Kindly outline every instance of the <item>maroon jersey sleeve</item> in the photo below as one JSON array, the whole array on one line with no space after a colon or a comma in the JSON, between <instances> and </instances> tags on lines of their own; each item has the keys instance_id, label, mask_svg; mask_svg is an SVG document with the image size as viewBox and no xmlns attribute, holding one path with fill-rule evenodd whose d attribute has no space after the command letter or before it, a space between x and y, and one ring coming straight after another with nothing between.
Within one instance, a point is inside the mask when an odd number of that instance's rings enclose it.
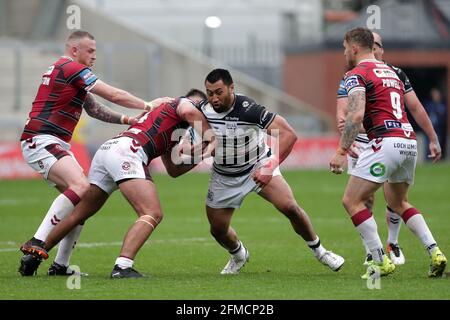
<instances>
[{"instance_id":1,"label":"maroon jersey sleeve","mask_svg":"<svg viewBox=\"0 0 450 320\"><path fill-rule=\"evenodd\" d=\"M72 85L80 89L85 89L83 90L89 91L93 87L95 83L98 79L96 75L88 68L80 64L76 63L72 63L72 66L68 67L68 72L72 73L68 78L67 83Z\"/></svg>"},{"instance_id":2,"label":"maroon jersey sleeve","mask_svg":"<svg viewBox=\"0 0 450 320\"><path fill-rule=\"evenodd\" d=\"M366 83L367 85L365 71L362 67L357 67L347 73L345 77L344 83L346 92L347 92L347 96L354 92L358 91L362 91L365 92L366 90Z\"/></svg>"}]
</instances>

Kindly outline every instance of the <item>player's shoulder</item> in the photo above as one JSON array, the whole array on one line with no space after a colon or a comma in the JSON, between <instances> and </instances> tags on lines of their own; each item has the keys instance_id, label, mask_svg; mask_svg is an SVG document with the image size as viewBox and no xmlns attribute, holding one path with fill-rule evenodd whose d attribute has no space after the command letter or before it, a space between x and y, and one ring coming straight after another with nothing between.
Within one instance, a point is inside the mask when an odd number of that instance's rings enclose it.
<instances>
[{"instance_id":1,"label":"player's shoulder","mask_svg":"<svg viewBox=\"0 0 450 320\"><path fill-rule=\"evenodd\" d=\"M243 108L245 109L251 106L257 105L256 104L256 102L251 98L247 96L242 94L236 93L235 96L236 97L235 104L235 108Z\"/></svg>"},{"instance_id":2,"label":"player's shoulder","mask_svg":"<svg viewBox=\"0 0 450 320\"><path fill-rule=\"evenodd\" d=\"M347 72L348 77L349 76L357 74L366 74L367 72L375 67L375 63L374 63L371 61L363 61L354 67L354 68Z\"/></svg>"},{"instance_id":3,"label":"player's shoulder","mask_svg":"<svg viewBox=\"0 0 450 320\"><path fill-rule=\"evenodd\" d=\"M86 72L91 72L91 69L85 65L82 64L70 59L65 58L61 58L58 62L58 66L62 69L67 73L73 74L74 73L78 73L84 70L86 70Z\"/></svg>"},{"instance_id":4,"label":"player's shoulder","mask_svg":"<svg viewBox=\"0 0 450 320\"><path fill-rule=\"evenodd\" d=\"M406 73L399 67L393 65L389 63L385 62L386 65L396 72L396 73L400 78L401 79L407 78Z\"/></svg>"},{"instance_id":5,"label":"player's shoulder","mask_svg":"<svg viewBox=\"0 0 450 320\"><path fill-rule=\"evenodd\" d=\"M357 75L362 75L366 73L366 69L359 65L350 70L346 73L344 79L344 83L347 82L348 79L356 76Z\"/></svg>"},{"instance_id":6,"label":"player's shoulder","mask_svg":"<svg viewBox=\"0 0 450 320\"><path fill-rule=\"evenodd\" d=\"M198 102L195 101L189 98L184 96L180 96L180 97L174 99L174 104L178 105L185 104L200 111L202 111L202 107L207 103L207 100L202 100Z\"/></svg>"},{"instance_id":7,"label":"player's shoulder","mask_svg":"<svg viewBox=\"0 0 450 320\"><path fill-rule=\"evenodd\" d=\"M384 62L384 64L392 69L396 72L399 73L404 71L400 68L391 64L392 63Z\"/></svg>"}]
</instances>

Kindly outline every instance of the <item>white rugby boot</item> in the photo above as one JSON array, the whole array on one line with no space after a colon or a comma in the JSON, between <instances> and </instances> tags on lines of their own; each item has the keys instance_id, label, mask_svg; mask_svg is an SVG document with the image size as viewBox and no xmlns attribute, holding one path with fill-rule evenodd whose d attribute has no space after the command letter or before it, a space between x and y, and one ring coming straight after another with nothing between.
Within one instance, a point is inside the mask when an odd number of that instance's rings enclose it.
<instances>
[{"instance_id":1,"label":"white rugby boot","mask_svg":"<svg viewBox=\"0 0 450 320\"><path fill-rule=\"evenodd\" d=\"M244 246L241 241L241 247L237 253L231 254L230 260L228 262L221 272L221 274L238 274L240 271L249 260L249 252L245 246Z\"/></svg>"},{"instance_id":2,"label":"white rugby boot","mask_svg":"<svg viewBox=\"0 0 450 320\"><path fill-rule=\"evenodd\" d=\"M345 261L346 260L342 257L332 252L327 250L319 256L315 257L323 264L327 266L333 271L339 271L340 269L343 265Z\"/></svg>"}]
</instances>

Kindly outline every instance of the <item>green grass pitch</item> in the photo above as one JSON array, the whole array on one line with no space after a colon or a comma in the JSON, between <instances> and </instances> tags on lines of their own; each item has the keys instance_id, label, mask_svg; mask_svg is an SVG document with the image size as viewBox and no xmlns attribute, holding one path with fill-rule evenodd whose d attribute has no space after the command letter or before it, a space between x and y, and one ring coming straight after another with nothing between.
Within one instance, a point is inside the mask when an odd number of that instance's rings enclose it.
<instances>
[{"instance_id":1,"label":"green grass pitch","mask_svg":"<svg viewBox=\"0 0 450 320\"><path fill-rule=\"evenodd\" d=\"M161 175L154 176L165 215L163 221L138 254L134 267L149 278L110 280L109 276L126 230L136 219L135 213L117 191L103 209L87 222L71 261L90 276L81 278L80 289L69 290L66 286L66 278L46 276L46 271L56 252L52 250L50 259L42 264L36 277L21 278L16 270L21 253L17 250L21 243L32 236L57 193L40 180L28 181L0 181L0 299L263 299L450 299L450 277L439 279L427 279L429 259L422 245L403 224L399 240L406 257L406 265L398 267L394 275L381 279L381 289L369 290L365 281L360 279L366 268L362 265L364 252L360 238L340 203L347 176L336 176L326 171L293 171L284 173L299 203L307 211L324 246L345 257L346 262L342 270L335 273L318 263L301 238L294 233L288 221L269 204L255 194L248 195L241 209L235 212L233 226L250 251L250 261L238 276L221 276L219 272L228 260L228 253L217 244L209 234L209 227L204 210L204 202L208 181L208 174L189 174L176 179ZM450 164L418 166L415 185L410 192L410 200L424 215L441 249L450 259ZM374 213L383 242L387 235L382 194L378 191Z\"/></svg>"}]
</instances>

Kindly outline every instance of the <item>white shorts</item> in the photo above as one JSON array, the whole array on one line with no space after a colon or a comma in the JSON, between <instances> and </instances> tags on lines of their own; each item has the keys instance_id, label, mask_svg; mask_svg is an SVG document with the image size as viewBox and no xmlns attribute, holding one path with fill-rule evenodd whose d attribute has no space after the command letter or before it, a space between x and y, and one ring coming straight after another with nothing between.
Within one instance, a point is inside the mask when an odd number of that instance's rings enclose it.
<instances>
[{"instance_id":1,"label":"white shorts","mask_svg":"<svg viewBox=\"0 0 450 320\"><path fill-rule=\"evenodd\" d=\"M396 183L405 182L412 186L414 180L415 170L417 159L417 144L416 140L394 137L373 139L369 144L369 147L360 155L355 167L352 171L351 175L365 179L377 183L383 183L387 181L390 183Z\"/></svg>"},{"instance_id":2,"label":"white shorts","mask_svg":"<svg viewBox=\"0 0 450 320\"><path fill-rule=\"evenodd\" d=\"M70 156L75 161L82 171L83 170L76 160L73 154L70 150L70 146L71 145L56 137L51 135L35 135L33 138L21 141L21 147L24 160L36 171L41 174L50 186L54 186L57 185L48 179L48 175L51 168L58 160L65 156Z\"/></svg>"},{"instance_id":3,"label":"white shorts","mask_svg":"<svg viewBox=\"0 0 450 320\"><path fill-rule=\"evenodd\" d=\"M212 208L220 209L227 208L239 208L247 194L253 191L259 193L262 189L253 181L253 174L257 168L263 164L259 164L254 167L252 171L242 176L232 177L223 175L218 173L213 170L210 180L206 201L206 205ZM282 175L278 167L276 167L273 173L273 177Z\"/></svg>"},{"instance_id":4,"label":"white shorts","mask_svg":"<svg viewBox=\"0 0 450 320\"><path fill-rule=\"evenodd\" d=\"M136 148L136 144L132 138L128 137L119 137L121 138L111 139L105 142L97 151L92 161L88 179L90 183L96 185L104 191L109 194L117 190L118 184L122 181L130 179L143 179L152 180L146 165L148 158L141 146Z\"/></svg>"},{"instance_id":5,"label":"white shorts","mask_svg":"<svg viewBox=\"0 0 450 320\"><path fill-rule=\"evenodd\" d=\"M355 158L349 155L347 155L347 172L348 174L352 174L352 172L355 167L358 160L358 158ZM358 155L361 155L364 151L366 149L369 147L369 143L359 142L360 141L355 141L353 145L356 149Z\"/></svg>"}]
</instances>

